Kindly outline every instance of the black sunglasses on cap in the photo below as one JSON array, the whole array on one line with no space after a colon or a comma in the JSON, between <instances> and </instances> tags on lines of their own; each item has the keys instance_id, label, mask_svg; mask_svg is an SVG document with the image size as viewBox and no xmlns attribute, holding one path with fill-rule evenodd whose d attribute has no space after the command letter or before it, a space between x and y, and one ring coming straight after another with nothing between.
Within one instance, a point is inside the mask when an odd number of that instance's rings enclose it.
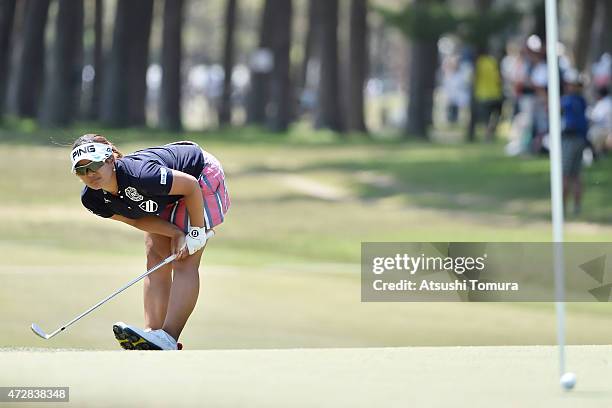
<instances>
[{"instance_id":1,"label":"black sunglasses on cap","mask_svg":"<svg viewBox=\"0 0 612 408\"><path fill-rule=\"evenodd\" d=\"M105 163L105 161L97 162L99 161L93 161L89 163L84 165L75 167L74 169L74 173L78 175L84 176L85 175L90 171L95 172L99 170Z\"/></svg>"}]
</instances>

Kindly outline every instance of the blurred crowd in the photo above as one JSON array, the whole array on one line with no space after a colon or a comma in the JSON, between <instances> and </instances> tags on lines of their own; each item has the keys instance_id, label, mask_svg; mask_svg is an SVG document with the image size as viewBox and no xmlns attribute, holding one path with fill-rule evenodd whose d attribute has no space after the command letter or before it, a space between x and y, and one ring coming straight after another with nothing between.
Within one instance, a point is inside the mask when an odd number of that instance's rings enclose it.
<instances>
[{"instance_id":1,"label":"blurred crowd","mask_svg":"<svg viewBox=\"0 0 612 408\"><path fill-rule=\"evenodd\" d=\"M532 35L520 47L508 45L504 58L498 59L486 49L477 49L472 54L468 52L460 56L450 54L442 62L442 87L446 102L447 121L451 123L457 122L462 111L469 115L467 130L467 140L475 141L477 124L482 123L484 127L484 140L494 141L498 124L502 115L510 124L509 141L505 148L506 155L547 154L549 145L548 112L548 74L546 46L540 37ZM558 44L561 108L562 160L565 198L573 196L573 213L578 214L581 209L582 185L580 175L582 165L591 163L612 150L612 98L610 94L612 71L612 55L603 53L587 72L579 72L567 56L562 44Z\"/></svg>"},{"instance_id":2,"label":"blurred crowd","mask_svg":"<svg viewBox=\"0 0 612 408\"><path fill-rule=\"evenodd\" d=\"M532 34L521 47L509 46L505 56L500 60L485 49L480 49L473 53L465 52L461 55L450 55L443 60L441 83L446 102L447 122L456 123L462 111L469 116L468 139L473 140L475 136L475 125L482 122L485 126L484 138L489 141L494 139L502 113L510 123L510 141L506 148L508 155L546 152L548 144L548 117L547 94L548 76L545 45L540 38ZM578 115L581 128L572 130L582 133L595 157L612 149L612 100L609 94L611 82L612 56L604 52L591 67L590 72L579 73L565 54L563 46L559 44L560 89L562 97L572 99L582 95L586 104L584 112L563 109L564 129L568 133Z\"/></svg>"}]
</instances>

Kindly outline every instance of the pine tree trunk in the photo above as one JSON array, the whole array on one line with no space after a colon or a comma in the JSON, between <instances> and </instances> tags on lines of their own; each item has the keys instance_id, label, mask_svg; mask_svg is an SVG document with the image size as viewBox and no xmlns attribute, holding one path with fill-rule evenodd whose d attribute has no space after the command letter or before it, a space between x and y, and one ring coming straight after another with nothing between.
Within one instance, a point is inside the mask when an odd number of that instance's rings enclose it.
<instances>
[{"instance_id":1,"label":"pine tree trunk","mask_svg":"<svg viewBox=\"0 0 612 408\"><path fill-rule=\"evenodd\" d=\"M600 0L600 4L604 11L603 13L604 19L603 17L602 30L601 37L599 42L601 47L601 53L606 52L612 54L612 2L609 0Z\"/></svg>"},{"instance_id":2,"label":"pine tree trunk","mask_svg":"<svg viewBox=\"0 0 612 408\"><path fill-rule=\"evenodd\" d=\"M574 46L574 51L575 65L578 70L581 71L586 67L587 57L589 54L589 48L591 41L591 35L595 14L596 0L583 0L579 2L579 11L578 24Z\"/></svg>"},{"instance_id":3,"label":"pine tree trunk","mask_svg":"<svg viewBox=\"0 0 612 408\"><path fill-rule=\"evenodd\" d=\"M478 120L478 107L474 92L474 83L476 79L475 71L471 78L468 111L469 120L468 118L466 133L466 139L469 143L476 141L476 128ZM476 0L475 9L476 12L489 12L492 5L492 0ZM482 50L478 49L474 57L473 61L474 67Z\"/></svg>"},{"instance_id":4,"label":"pine tree trunk","mask_svg":"<svg viewBox=\"0 0 612 408\"><path fill-rule=\"evenodd\" d=\"M38 105L43 84L45 53L45 46L44 39L45 29L48 17L49 0L29 0L26 5L25 20L23 31L23 40L21 46L16 76L15 105L16 112L19 116L28 117L34 117L37 115Z\"/></svg>"},{"instance_id":5,"label":"pine tree trunk","mask_svg":"<svg viewBox=\"0 0 612 408\"><path fill-rule=\"evenodd\" d=\"M86 117L90 120L98 120L99 118L101 96L101 92L103 80L104 63L103 58L103 0L95 0L94 40L93 61L93 66L95 74L92 86L92 91L88 110Z\"/></svg>"},{"instance_id":6,"label":"pine tree trunk","mask_svg":"<svg viewBox=\"0 0 612 408\"><path fill-rule=\"evenodd\" d=\"M270 76L270 72L261 72L251 69L251 74L249 98L247 116L247 123L252 124L264 124L266 120L266 111L269 99L268 92L268 83ZM270 51L274 32L274 15L273 2L270 0L266 0L262 14L260 26L260 33L259 50L266 50Z\"/></svg>"},{"instance_id":7,"label":"pine tree trunk","mask_svg":"<svg viewBox=\"0 0 612 408\"><path fill-rule=\"evenodd\" d=\"M4 102L6 98L7 86L9 76L10 56L12 47L11 46L11 37L15 13L16 0L1 0L0 3L0 119L1 121L4 111Z\"/></svg>"},{"instance_id":8,"label":"pine tree trunk","mask_svg":"<svg viewBox=\"0 0 612 408\"><path fill-rule=\"evenodd\" d=\"M603 53L608 53L612 54L612 1L608 0L598 0L596 6L596 15L594 25L594 36L590 56L591 60L598 60Z\"/></svg>"},{"instance_id":9,"label":"pine tree trunk","mask_svg":"<svg viewBox=\"0 0 612 408\"><path fill-rule=\"evenodd\" d=\"M146 75L148 66L149 46L149 39L152 20L153 6L153 0L118 0L116 12L113 36L113 44L104 78L103 99L101 109L101 121L110 126L120 127L129 125L134 126L140 126L145 125L146 85Z\"/></svg>"},{"instance_id":10,"label":"pine tree trunk","mask_svg":"<svg viewBox=\"0 0 612 408\"><path fill-rule=\"evenodd\" d=\"M426 122L428 126L433 125L434 96L436 85L436 73L439 65L438 50L438 43L439 37L433 41L429 42L428 47L427 61L426 62L430 67L426 72L425 82L426 90Z\"/></svg>"},{"instance_id":11,"label":"pine tree trunk","mask_svg":"<svg viewBox=\"0 0 612 408\"><path fill-rule=\"evenodd\" d=\"M474 5L476 10L479 11L489 10L490 9L492 5L494 0L475 0L475 4Z\"/></svg>"},{"instance_id":12,"label":"pine tree trunk","mask_svg":"<svg viewBox=\"0 0 612 408\"><path fill-rule=\"evenodd\" d=\"M408 87L408 107L406 127L407 136L415 135L421 137L426 138L428 134L428 118L430 114L428 111L433 107L433 94L435 82L435 72L437 67L438 53L436 40L414 40L411 45L410 54L410 58Z\"/></svg>"},{"instance_id":13,"label":"pine tree trunk","mask_svg":"<svg viewBox=\"0 0 612 408\"><path fill-rule=\"evenodd\" d=\"M39 122L44 126L65 126L71 122L79 105L82 63L83 11L83 0L59 0L59 8L56 21L55 40L51 58L51 66L47 73L46 87L43 98L43 104L39 114Z\"/></svg>"},{"instance_id":14,"label":"pine tree trunk","mask_svg":"<svg viewBox=\"0 0 612 408\"><path fill-rule=\"evenodd\" d=\"M225 22L224 55L223 56L224 78L222 94L218 114L218 118L219 126L231 125L232 103L231 99L232 89L232 75L234 63L234 37L236 22L236 18L237 0L228 0L227 3Z\"/></svg>"},{"instance_id":15,"label":"pine tree trunk","mask_svg":"<svg viewBox=\"0 0 612 408\"><path fill-rule=\"evenodd\" d=\"M153 0L126 0L130 2L131 8L132 25L130 28L130 34L132 38L130 57L130 62L128 66L129 88L129 124L132 126L142 126L146 125L146 99L147 89L146 78L149 62L149 43L153 14Z\"/></svg>"},{"instance_id":16,"label":"pine tree trunk","mask_svg":"<svg viewBox=\"0 0 612 408\"><path fill-rule=\"evenodd\" d=\"M545 0L536 0L532 13L535 21L534 22L533 33L539 37L545 43L546 33L546 21L545 4Z\"/></svg>"},{"instance_id":17,"label":"pine tree trunk","mask_svg":"<svg viewBox=\"0 0 612 408\"><path fill-rule=\"evenodd\" d=\"M274 0L275 20L275 33L272 45L274 60L274 67L271 75L269 92L270 98L270 103L268 123L268 127L272 130L278 132L283 132L287 130L291 119L292 101L290 56L292 17L292 0Z\"/></svg>"},{"instance_id":18,"label":"pine tree trunk","mask_svg":"<svg viewBox=\"0 0 612 408\"><path fill-rule=\"evenodd\" d=\"M308 63L314 59L318 59L317 41L318 25L317 18L319 14L316 10L318 4L318 0L309 0L308 13L308 25L304 49L304 55L301 67L299 88L302 90L307 87Z\"/></svg>"},{"instance_id":19,"label":"pine tree trunk","mask_svg":"<svg viewBox=\"0 0 612 408\"><path fill-rule=\"evenodd\" d=\"M130 19L130 0L118 0L114 24L112 48L107 59L104 75L102 101L100 115L101 121L110 126L120 127L128 125L129 121L129 110L128 89L129 79L127 74L131 49L131 39L130 30L133 23Z\"/></svg>"},{"instance_id":20,"label":"pine tree trunk","mask_svg":"<svg viewBox=\"0 0 612 408\"><path fill-rule=\"evenodd\" d=\"M320 27L317 34L317 40L321 53L321 59L320 78L318 90L318 97L315 115L315 128L327 128L339 132L343 130L341 114L339 91L339 83L338 72L339 74L337 29L338 23L338 0L318 0L317 10L319 14Z\"/></svg>"},{"instance_id":21,"label":"pine tree trunk","mask_svg":"<svg viewBox=\"0 0 612 408\"><path fill-rule=\"evenodd\" d=\"M159 120L159 127L163 129L178 131L182 129L181 116L181 88L182 84L181 77L182 43L181 38L183 22L183 14L184 0L165 0L164 9L164 19L162 49L161 61L163 74L161 88Z\"/></svg>"},{"instance_id":22,"label":"pine tree trunk","mask_svg":"<svg viewBox=\"0 0 612 408\"><path fill-rule=\"evenodd\" d=\"M348 115L347 126L349 131L367 132L364 116L364 87L366 79L368 66L368 53L367 40L368 36L367 15L367 0L352 0L351 6L350 31L349 70L349 84Z\"/></svg>"}]
</instances>

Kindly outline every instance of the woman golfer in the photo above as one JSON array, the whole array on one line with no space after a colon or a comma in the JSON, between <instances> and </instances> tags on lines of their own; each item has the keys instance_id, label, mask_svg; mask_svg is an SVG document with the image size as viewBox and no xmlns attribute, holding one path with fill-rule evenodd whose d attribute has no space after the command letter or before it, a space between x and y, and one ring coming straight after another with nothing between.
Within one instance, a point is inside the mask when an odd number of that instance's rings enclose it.
<instances>
[{"instance_id":1,"label":"woman golfer","mask_svg":"<svg viewBox=\"0 0 612 408\"><path fill-rule=\"evenodd\" d=\"M206 241L206 232L221 223L230 205L222 167L217 159L192 142L180 142L144 149L124 156L102 135L88 134L78 138L73 144L71 154L72 170L85 185L81 195L82 204L94 214L126 223L145 232L145 244L148 268L155 266L171 254L177 255L174 261L146 277L144 281L144 310L145 328L141 329L119 322L113 326L115 337L124 349L176 350L179 337L196 303L199 291L199 264Z\"/></svg>"}]
</instances>

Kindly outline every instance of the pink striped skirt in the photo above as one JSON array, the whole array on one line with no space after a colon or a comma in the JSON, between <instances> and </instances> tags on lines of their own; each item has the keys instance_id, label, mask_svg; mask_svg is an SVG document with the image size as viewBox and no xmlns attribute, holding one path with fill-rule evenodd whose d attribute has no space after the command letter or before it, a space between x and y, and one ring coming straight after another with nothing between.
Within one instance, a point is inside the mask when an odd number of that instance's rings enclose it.
<instances>
[{"instance_id":1,"label":"pink striped skirt","mask_svg":"<svg viewBox=\"0 0 612 408\"><path fill-rule=\"evenodd\" d=\"M204 205L204 216L206 231L222 223L230 206L230 198L226 186L224 173L221 165L217 159L208 152L203 151L207 162L198 180L202 194ZM184 199L181 199L174 203L167 205L160 215L160 217L172 223L187 233L189 228L189 218Z\"/></svg>"}]
</instances>

